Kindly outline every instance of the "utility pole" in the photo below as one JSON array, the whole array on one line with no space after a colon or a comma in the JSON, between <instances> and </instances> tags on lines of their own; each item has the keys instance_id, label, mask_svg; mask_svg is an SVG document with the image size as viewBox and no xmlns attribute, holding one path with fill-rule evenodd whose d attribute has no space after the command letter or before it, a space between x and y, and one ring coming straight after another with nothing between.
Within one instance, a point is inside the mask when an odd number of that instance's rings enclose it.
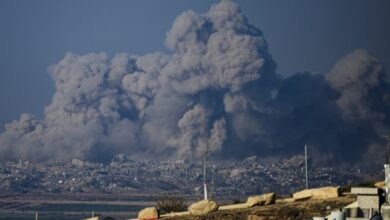
<instances>
[{"instance_id":1,"label":"utility pole","mask_svg":"<svg viewBox=\"0 0 390 220\"><path fill-rule=\"evenodd\" d=\"M216 191L215 182L214 184L215 177L214 179L215 175L216 170L215 172L216 167L215 164L212 164L212 171L211 175L212 174L211 179L211 183L210 187L211 185L210 193L212 197Z\"/></svg>"},{"instance_id":2,"label":"utility pole","mask_svg":"<svg viewBox=\"0 0 390 220\"><path fill-rule=\"evenodd\" d=\"M208 200L207 188L206 179L206 163L207 149L203 156L203 180L204 196L204 200Z\"/></svg>"},{"instance_id":3,"label":"utility pole","mask_svg":"<svg viewBox=\"0 0 390 220\"><path fill-rule=\"evenodd\" d=\"M387 140L387 153L386 160L386 164L390 164L390 157L389 159L390 155L390 131L387 137L386 135L382 136Z\"/></svg>"},{"instance_id":4,"label":"utility pole","mask_svg":"<svg viewBox=\"0 0 390 220\"><path fill-rule=\"evenodd\" d=\"M310 188L309 187L308 180L308 161L307 157L308 159L307 150L307 146L305 143L305 169L306 185L306 189Z\"/></svg>"}]
</instances>

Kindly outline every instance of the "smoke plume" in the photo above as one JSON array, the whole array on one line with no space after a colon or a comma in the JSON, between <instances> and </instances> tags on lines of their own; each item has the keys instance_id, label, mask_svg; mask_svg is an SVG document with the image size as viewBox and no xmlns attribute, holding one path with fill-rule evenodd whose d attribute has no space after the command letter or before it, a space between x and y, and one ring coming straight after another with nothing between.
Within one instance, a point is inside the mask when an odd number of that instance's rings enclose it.
<instances>
[{"instance_id":1,"label":"smoke plume","mask_svg":"<svg viewBox=\"0 0 390 220\"><path fill-rule=\"evenodd\" d=\"M122 53L110 58L104 53L81 55L69 53L59 62L49 68L56 90L51 102L45 109L45 118L38 119L29 114L22 114L19 119L5 125L5 132L0 135L0 154L3 160L17 159L69 161L73 158L95 161L108 161L116 154L122 153L139 158L169 158L194 159L207 152L223 158L243 157L255 154L263 157L292 155L301 152L305 143L309 144L313 154L325 161L347 157L352 161L374 152L383 142L381 135L390 127L390 88L387 75L379 61L364 50L354 51L338 62L328 74L297 73L285 79L276 73L276 64L269 52L267 43L261 31L249 23L235 3L224 0L210 8L207 13L202 14L189 10L178 16L166 36L166 45L170 53L157 52L140 56Z\"/></svg>"}]
</instances>

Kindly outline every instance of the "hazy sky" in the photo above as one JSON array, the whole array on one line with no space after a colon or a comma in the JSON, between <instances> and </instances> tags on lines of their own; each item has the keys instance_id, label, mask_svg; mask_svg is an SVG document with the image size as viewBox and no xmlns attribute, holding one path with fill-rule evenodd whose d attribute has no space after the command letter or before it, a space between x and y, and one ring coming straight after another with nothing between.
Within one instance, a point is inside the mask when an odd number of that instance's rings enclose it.
<instances>
[{"instance_id":1,"label":"hazy sky","mask_svg":"<svg viewBox=\"0 0 390 220\"><path fill-rule=\"evenodd\" d=\"M183 11L190 9L199 12L206 12L211 4L217 1L203 0L184 1L180 0L150 1L146 0L134 1L75 1L51 1L41 0L37 1L4 0L0 2L0 118L1 132L5 123L18 118L23 111L42 117L44 106L49 104L54 91L53 83L47 72L47 67L61 60L65 53L69 51L81 54L93 52L105 52L111 55L120 52L126 52L134 54L143 54L160 50L166 51L164 43L166 34L175 18ZM390 30L388 23L390 19L390 0L378 0L374 1L352 0L315 1L311 0L279 1L272 0L256 1L237 1L250 22L262 30L269 44L269 49L278 65L278 72L288 76L297 71L327 72L337 60L357 48L365 48L383 62L386 69L390 69L390 52L389 48Z\"/></svg>"}]
</instances>

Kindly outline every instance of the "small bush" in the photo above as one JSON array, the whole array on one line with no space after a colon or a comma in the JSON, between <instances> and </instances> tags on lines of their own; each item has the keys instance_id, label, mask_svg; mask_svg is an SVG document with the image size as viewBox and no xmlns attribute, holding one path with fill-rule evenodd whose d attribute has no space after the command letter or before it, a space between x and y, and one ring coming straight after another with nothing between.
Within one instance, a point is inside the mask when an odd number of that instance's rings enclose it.
<instances>
[{"instance_id":1,"label":"small bush","mask_svg":"<svg viewBox=\"0 0 390 220\"><path fill-rule=\"evenodd\" d=\"M163 196L163 197L159 199L156 203L156 206L159 210L161 214L173 212L187 211L187 206L186 201L184 197L172 196Z\"/></svg>"},{"instance_id":2,"label":"small bush","mask_svg":"<svg viewBox=\"0 0 390 220\"><path fill-rule=\"evenodd\" d=\"M236 204L245 203L243 201L238 198L236 198L232 200L232 204Z\"/></svg>"},{"instance_id":3,"label":"small bush","mask_svg":"<svg viewBox=\"0 0 390 220\"><path fill-rule=\"evenodd\" d=\"M377 182L373 182L371 181L369 182L365 182L353 185L350 184L340 187L340 192L343 193L347 193L351 192L351 188L354 187L376 187L375 184Z\"/></svg>"},{"instance_id":4,"label":"small bush","mask_svg":"<svg viewBox=\"0 0 390 220\"><path fill-rule=\"evenodd\" d=\"M377 182L370 181L368 182L366 182L358 184L358 187L376 187L375 184Z\"/></svg>"},{"instance_id":5,"label":"small bush","mask_svg":"<svg viewBox=\"0 0 390 220\"><path fill-rule=\"evenodd\" d=\"M340 187L340 193L343 193L341 194L346 193L350 193L351 191L352 186L350 185L347 185Z\"/></svg>"}]
</instances>

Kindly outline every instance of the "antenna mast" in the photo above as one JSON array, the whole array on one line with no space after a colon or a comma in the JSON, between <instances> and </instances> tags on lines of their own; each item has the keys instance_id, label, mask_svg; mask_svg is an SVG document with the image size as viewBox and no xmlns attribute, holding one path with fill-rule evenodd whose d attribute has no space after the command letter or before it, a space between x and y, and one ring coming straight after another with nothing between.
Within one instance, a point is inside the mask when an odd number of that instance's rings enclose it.
<instances>
[{"instance_id":1,"label":"antenna mast","mask_svg":"<svg viewBox=\"0 0 390 220\"><path fill-rule=\"evenodd\" d=\"M306 184L306 189L310 188L309 187L308 180L308 161L307 156L308 158L307 151L307 146L305 143L305 172L306 182L305 180Z\"/></svg>"}]
</instances>

